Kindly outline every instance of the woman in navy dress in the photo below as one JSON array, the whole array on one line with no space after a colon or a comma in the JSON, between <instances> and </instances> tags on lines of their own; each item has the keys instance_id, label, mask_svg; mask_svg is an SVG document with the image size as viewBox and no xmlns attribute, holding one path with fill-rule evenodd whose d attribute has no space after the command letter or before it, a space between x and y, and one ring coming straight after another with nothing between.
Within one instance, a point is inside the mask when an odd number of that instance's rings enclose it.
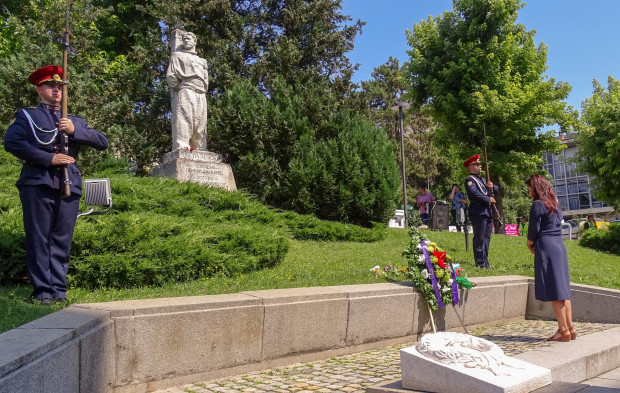
<instances>
[{"instance_id":1,"label":"woman in navy dress","mask_svg":"<svg viewBox=\"0 0 620 393\"><path fill-rule=\"evenodd\" d=\"M534 266L535 270L535 296L538 301L550 301L559 326L558 331L547 340L565 342L576 339L577 334L572 323L572 315L569 270L567 252L561 234L561 227L563 216L555 193L547 180L539 175L532 175L526 183L530 195L534 200L531 208L527 238L527 246L535 256Z\"/></svg>"}]
</instances>

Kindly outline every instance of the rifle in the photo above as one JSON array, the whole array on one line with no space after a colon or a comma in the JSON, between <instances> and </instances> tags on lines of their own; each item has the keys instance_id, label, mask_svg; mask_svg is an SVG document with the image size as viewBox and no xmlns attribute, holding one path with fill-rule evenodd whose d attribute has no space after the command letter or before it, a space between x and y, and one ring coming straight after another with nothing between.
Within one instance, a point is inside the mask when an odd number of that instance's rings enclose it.
<instances>
[{"instance_id":1,"label":"rifle","mask_svg":"<svg viewBox=\"0 0 620 393\"><path fill-rule=\"evenodd\" d=\"M465 246L467 252L469 250L468 235L468 225L467 216L465 213L465 209L463 208L459 208L461 209L457 210L456 217L456 222L457 224L462 226L464 230L465 240Z\"/></svg>"},{"instance_id":2,"label":"rifle","mask_svg":"<svg viewBox=\"0 0 620 393\"><path fill-rule=\"evenodd\" d=\"M68 112L67 86L68 82L67 69L69 41L69 0L66 0L65 14L66 28L64 34L63 66L63 73L62 77L63 81L62 94L61 118L66 119ZM62 171L63 183L61 187L61 197L67 197L71 195L70 187L71 185L68 168L68 164L62 165ZM60 135L61 140L60 143L60 152L65 155L69 154L68 144L69 138L67 133L61 130Z\"/></svg>"},{"instance_id":3,"label":"rifle","mask_svg":"<svg viewBox=\"0 0 620 393\"><path fill-rule=\"evenodd\" d=\"M484 135L483 142L483 146L486 172L487 182L490 181L490 176L488 160L487 149L487 144L486 127L484 122L483 124L483 131ZM503 225L501 220L500 215L495 203L493 201L491 204L492 214L494 219L498 220L499 225ZM488 196L494 198L493 188L487 187L488 192Z\"/></svg>"}]
</instances>

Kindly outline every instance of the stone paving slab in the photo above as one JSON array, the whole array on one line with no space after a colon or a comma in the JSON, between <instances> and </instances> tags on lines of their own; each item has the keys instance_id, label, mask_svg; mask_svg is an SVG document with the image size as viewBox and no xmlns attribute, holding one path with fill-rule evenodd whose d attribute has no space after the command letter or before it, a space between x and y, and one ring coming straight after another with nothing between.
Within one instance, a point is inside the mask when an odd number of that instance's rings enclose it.
<instances>
[{"instance_id":1,"label":"stone paving slab","mask_svg":"<svg viewBox=\"0 0 620 393\"><path fill-rule=\"evenodd\" d=\"M620 368L618 368L605 373L600 375L597 377L584 382L590 384L592 389L596 387L608 389L615 389L615 391L620 392Z\"/></svg>"},{"instance_id":2,"label":"stone paving slab","mask_svg":"<svg viewBox=\"0 0 620 393\"><path fill-rule=\"evenodd\" d=\"M156 393L265 393L269 392L282 393L364 393L367 387L401 379L400 364L400 349L416 343L407 343L355 354L335 357L327 360L305 364L296 364L285 367L265 370L217 380L180 386L157 391ZM557 330L556 321L525 320L505 324L475 329L472 334L492 341L501 347L507 355L511 356L552 344L545 340ZM575 328L580 336L597 332L612 328L619 325L575 322Z\"/></svg>"}]
</instances>

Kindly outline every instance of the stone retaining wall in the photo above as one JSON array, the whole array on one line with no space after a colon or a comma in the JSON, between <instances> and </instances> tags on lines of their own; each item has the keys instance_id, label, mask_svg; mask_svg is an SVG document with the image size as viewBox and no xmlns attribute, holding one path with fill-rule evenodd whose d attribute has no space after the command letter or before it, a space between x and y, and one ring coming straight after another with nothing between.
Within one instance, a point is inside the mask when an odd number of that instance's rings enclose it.
<instances>
[{"instance_id":1,"label":"stone retaining wall","mask_svg":"<svg viewBox=\"0 0 620 393\"><path fill-rule=\"evenodd\" d=\"M409 283L381 283L376 284L255 291L236 294L141 300L74 305L0 335L0 392L146 392L177 385L336 356L418 339L420 335L431 330L428 308ZM550 308L533 299L533 283L526 276L476 277L477 286L469 291L459 291L463 304L455 308L467 326L523 319L526 315L537 318L554 318ZM620 322L620 292L573 284L574 319L586 319L596 322ZM450 308L433 313L438 330L462 330L454 311Z\"/></svg>"}]
</instances>

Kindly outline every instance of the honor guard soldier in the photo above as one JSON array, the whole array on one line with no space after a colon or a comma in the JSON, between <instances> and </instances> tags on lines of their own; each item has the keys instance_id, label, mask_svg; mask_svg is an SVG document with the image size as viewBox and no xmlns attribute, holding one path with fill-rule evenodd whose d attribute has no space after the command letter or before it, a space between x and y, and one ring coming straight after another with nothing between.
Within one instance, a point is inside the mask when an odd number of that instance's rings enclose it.
<instances>
[{"instance_id":1,"label":"honor guard soldier","mask_svg":"<svg viewBox=\"0 0 620 393\"><path fill-rule=\"evenodd\" d=\"M15 119L8 128L4 140L5 149L24 162L20 176L16 184L22 204L25 235L26 265L28 276L33 287L32 299L43 305L49 305L53 301L66 302L68 261L74 228L77 217L81 192L81 172L74 162L82 145L87 145L102 150L108 147L108 141L104 135L90 127L84 119L73 116L61 117L61 105L63 81L60 76L64 73L61 66L45 66L33 72L27 81L35 86L41 102L38 107L21 109L15 114ZM67 154L61 154L61 135L64 131L68 136ZM65 197L61 196L60 189L66 180L70 181L70 195ZM61 168L66 165L69 179L64 179Z\"/></svg>"},{"instance_id":2,"label":"honor guard soldier","mask_svg":"<svg viewBox=\"0 0 620 393\"><path fill-rule=\"evenodd\" d=\"M468 168L470 174L465 180L465 188L470 201L469 216L472 224L474 236L473 239L473 249L476 266L482 268L489 268L488 253L493 223L493 217L491 207L491 203L495 202L494 198L489 196L488 188L492 188L496 193L499 189L491 182L486 180L480 176L482 169L479 155L475 155L464 161L464 166Z\"/></svg>"}]
</instances>

